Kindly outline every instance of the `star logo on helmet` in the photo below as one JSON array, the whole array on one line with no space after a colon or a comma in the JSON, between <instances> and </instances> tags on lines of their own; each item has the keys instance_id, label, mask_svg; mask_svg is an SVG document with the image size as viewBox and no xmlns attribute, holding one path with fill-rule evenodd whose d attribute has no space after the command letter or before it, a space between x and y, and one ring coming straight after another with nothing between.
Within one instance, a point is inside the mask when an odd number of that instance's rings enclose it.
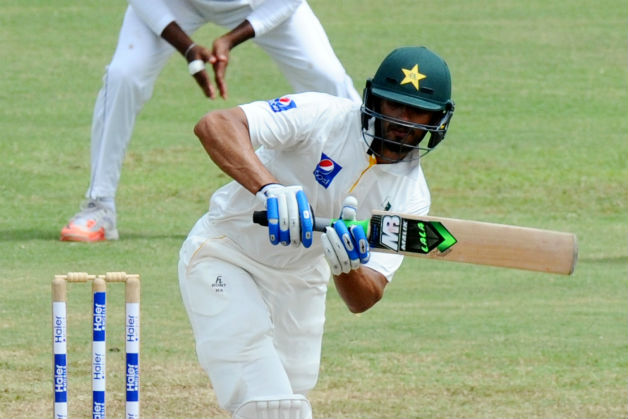
<instances>
[{"instance_id":1,"label":"star logo on helmet","mask_svg":"<svg viewBox=\"0 0 628 419\"><path fill-rule=\"evenodd\" d=\"M410 83L414 86L417 91L419 90L419 81L427 77L426 75L420 73L418 68L418 64L415 64L413 68L409 70L404 68L400 69L403 71L405 78L401 81L400 85L402 85Z\"/></svg>"}]
</instances>

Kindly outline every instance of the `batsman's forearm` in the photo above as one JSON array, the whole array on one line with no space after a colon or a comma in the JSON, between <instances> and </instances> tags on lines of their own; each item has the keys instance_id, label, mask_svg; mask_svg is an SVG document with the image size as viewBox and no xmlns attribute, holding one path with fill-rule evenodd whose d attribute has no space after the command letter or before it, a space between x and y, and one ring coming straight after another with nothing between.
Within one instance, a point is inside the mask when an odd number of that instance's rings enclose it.
<instances>
[{"instance_id":1,"label":"batsman's forearm","mask_svg":"<svg viewBox=\"0 0 628 419\"><path fill-rule=\"evenodd\" d=\"M264 185L271 183L278 183L278 181L262 163L255 153L250 139L246 117L241 109L236 107L231 109L215 111L208 113L196 124L194 131L211 159L221 170L254 194Z\"/></svg>"},{"instance_id":2,"label":"batsman's forearm","mask_svg":"<svg viewBox=\"0 0 628 419\"><path fill-rule=\"evenodd\" d=\"M349 309L353 313L361 313L366 311L378 302L383 297L384 289L388 282L384 275L366 266L360 266L358 270L353 270L348 273L343 273L334 276L334 280L335 286L339 294Z\"/></svg>"}]
</instances>

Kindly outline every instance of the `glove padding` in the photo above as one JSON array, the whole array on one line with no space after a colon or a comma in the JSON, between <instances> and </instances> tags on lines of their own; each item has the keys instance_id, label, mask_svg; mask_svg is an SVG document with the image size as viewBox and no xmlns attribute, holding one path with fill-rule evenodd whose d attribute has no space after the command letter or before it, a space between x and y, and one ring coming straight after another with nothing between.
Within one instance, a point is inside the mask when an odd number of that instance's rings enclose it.
<instances>
[{"instance_id":1,"label":"glove padding","mask_svg":"<svg viewBox=\"0 0 628 419\"><path fill-rule=\"evenodd\" d=\"M278 184L270 184L263 187L257 194L258 198L264 202L267 210L267 214L270 242L274 245L280 244L298 246L302 243L307 248L311 246L313 235L313 222L309 202L301 186L285 186Z\"/></svg>"},{"instance_id":2,"label":"glove padding","mask_svg":"<svg viewBox=\"0 0 628 419\"><path fill-rule=\"evenodd\" d=\"M352 270L358 269L362 263L367 263L370 258L370 250L366 233L361 225L353 225L348 228L343 221L352 221L356 219L357 209L357 200L353 197L349 196L344 201L339 220L334 223L332 227L326 227L326 232L321 235L321 239L325 257L330 265L333 275L338 275L341 273L348 273Z\"/></svg>"}]
</instances>

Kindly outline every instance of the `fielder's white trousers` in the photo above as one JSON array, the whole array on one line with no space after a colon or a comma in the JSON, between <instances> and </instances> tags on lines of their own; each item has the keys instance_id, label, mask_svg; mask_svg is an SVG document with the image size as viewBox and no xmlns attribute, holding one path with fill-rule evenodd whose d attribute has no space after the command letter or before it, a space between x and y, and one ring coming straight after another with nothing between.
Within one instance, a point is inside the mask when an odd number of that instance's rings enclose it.
<instances>
[{"instance_id":1,"label":"fielder's white trousers","mask_svg":"<svg viewBox=\"0 0 628 419\"><path fill-rule=\"evenodd\" d=\"M175 50L164 40L149 29L130 6L126 12L114 55L104 74L102 87L97 97L93 117L91 139L91 171L90 184L86 194L87 198L115 197L124 158L137 116L145 103L152 95L154 84L168 59ZM291 17L269 32L253 39L276 63L296 92L318 91L349 98L359 102L361 98L354 88L353 83L336 56L320 23L308 5L304 2ZM210 22L231 29L241 23L251 11L248 5L229 10L199 10L182 0L172 7L179 25L190 35L204 24ZM210 48L212 40L198 40ZM182 58L181 71L187 74L187 68ZM251 69L254 73L254 63L246 63Z\"/></svg>"},{"instance_id":2,"label":"fielder's white trousers","mask_svg":"<svg viewBox=\"0 0 628 419\"><path fill-rule=\"evenodd\" d=\"M179 277L181 293L195 336L198 359L210 378L220 406L231 411L250 399L295 394L305 394L314 387L318 377L325 312L325 299L329 277L329 266L324 262L305 269L282 270L258 263L242 253L236 243L227 237L214 231L201 218L184 243L180 252Z\"/></svg>"}]
</instances>

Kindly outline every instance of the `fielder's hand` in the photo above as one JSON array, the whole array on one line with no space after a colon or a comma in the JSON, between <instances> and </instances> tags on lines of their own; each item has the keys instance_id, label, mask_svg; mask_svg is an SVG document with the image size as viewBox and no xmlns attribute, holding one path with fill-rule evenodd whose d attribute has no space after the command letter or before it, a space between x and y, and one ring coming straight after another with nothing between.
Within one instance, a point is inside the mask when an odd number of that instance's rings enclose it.
<instances>
[{"instance_id":1,"label":"fielder's hand","mask_svg":"<svg viewBox=\"0 0 628 419\"><path fill-rule=\"evenodd\" d=\"M301 242L307 248L311 246L313 234L313 221L309 202L301 186L285 186L278 184L270 184L263 187L257 194L258 198L264 202L267 210L268 225L270 242L274 245L280 243L284 245L291 244L298 247Z\"/></svg>"},{"instance_id":2,"label":"fielder's hand","mask_svg":"<svg viewBox=\"0 0 628 419\"><path fill-rule=\"evenodd\" d=\"M321 235L321 239L325 257L330 265L333 275L338 275L341 273L348 273L352 270L358 269L361 263L366 263L370 258L370 250L366 233L361 225L352 225L349 229L341 220L351 221L356 219L357 209L357 200L353 197L349 195L344 201L339 220L334 223L332 227L326 227L326 232Z\"/></svg>"},{"instance_id":3,"label":"fielder's hand","mask_svg":"<svg viewBox=\"0 0 628 419\"><path fill-rule=\"evenodd\" d=\"M227 84L225 79L225 75L229 60L231 44L227 41L225 35L215 40L212 47L212 51L209 62L213 67L216 85L218 88L220 95L223 99L227 99L228 95L227 90Z\"/></svg>"},{"instance_id":4,"label":"fielder's hand","mask_svg":"<svg viewBox=\"0 0 628 419\"><path fill-rule=\"evenodd\" d=\"M206 97L213 99L216 97L215 87L211 83L205 67L205 63L212 61L212 52L200 45L193 44L193 46L186 52L185 57L188 62L188 68L191 75L193 76L197 83L203 91Z\"/></svg>"}]
</instances>

